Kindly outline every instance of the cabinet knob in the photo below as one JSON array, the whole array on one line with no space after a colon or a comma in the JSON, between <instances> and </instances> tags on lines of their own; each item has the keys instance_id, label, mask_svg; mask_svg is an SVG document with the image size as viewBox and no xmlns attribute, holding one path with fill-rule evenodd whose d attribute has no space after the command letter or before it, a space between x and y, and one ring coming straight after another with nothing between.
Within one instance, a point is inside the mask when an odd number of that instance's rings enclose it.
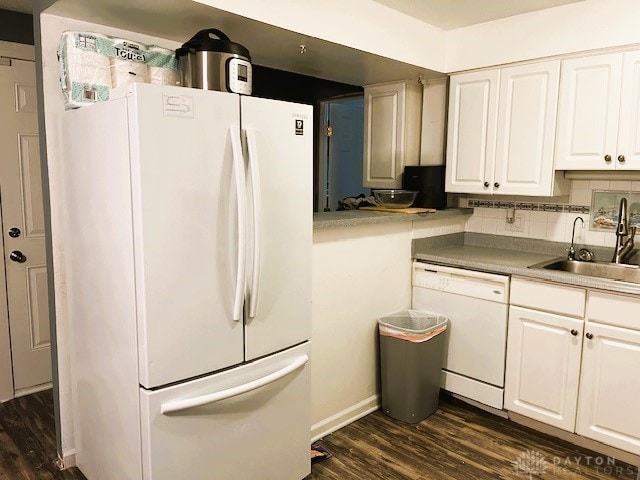
<instances>
[{"instance_id":1,"label":"cabinet knob","mask_svg":"<svg viewBox=\"0 0 640 480\"><path fill-rule=\"evenodd\" d=\"M487 188L490 186L490 183L487 181L484 182L484 187Z\"/></svg>"},{"instance_id":2,"label":"cabinet knob","mask_svg":"<svg viewBox=\"0 0 640 480\"><path fill-rule=\"evenodd\" d=\"M612 159L611 155L607 154L603 156L605 157L604 158L605 162L610 163Z\"/></svg>"},{"instance_id":3,"label":"cabinet knob","mask_svg":"<svg viewBox=\"0 0 640 480\"><path fill-rule=\"evenodd\" d=\"M593 339L593 334L591 333L586 333L586 338L590 340Z\"/></svg>"},{"instance_id":4,"label":"cabinet knob","mask_svg":"<svg viewBox=\"0 0 640 480\"><path fill-rule=\"evenodd\" d=\"M21 231L20 229L16 227L13 227L9 229L8 234L11 238L16 238L20 237L21 233Z\"/></svg>"},{"instance_id":5,"label":"cabinet knob","mask_svg":"<svg viewBox=\"0 0 640 480\"><path fill-rule=\"evenodd\" d=\"M576 336L578 335L578 331L576 329L572 329L570 332L572 336Z\"/></svg>"},{"instance_id":6,"label":"cabinet knob","mask_svg":"<svg viewBox=\"0 0 640 480\"><path fill-rule=\"evenodd\" d=\"M495 182L494 185L495 188L499 188L500 186L501 185L497 182Z\"/></svg>"},{"instance_id":7,"label":"cabinet knob","mask_svg":"<svg viewBox=\"0 0 640 480\"><path fill-rule=\"evenodd\" d=\"M625 163L625 159L626 160L624 155L619 155L618 158L618 162L621 163Z\"/></svg>"}]
</instances>

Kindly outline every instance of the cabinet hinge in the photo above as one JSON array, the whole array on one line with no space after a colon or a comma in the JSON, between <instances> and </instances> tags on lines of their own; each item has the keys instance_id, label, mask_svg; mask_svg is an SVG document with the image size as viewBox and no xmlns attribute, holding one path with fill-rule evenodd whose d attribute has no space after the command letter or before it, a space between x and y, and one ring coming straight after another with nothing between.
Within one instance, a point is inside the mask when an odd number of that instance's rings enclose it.
<instances>
[{"instance_id":1,"label":"cabinet hinge","mask_svg":"<svg viewBox=\"0 0 640 480\"><path fill-rule=\"evenodd\" d=\"M330 137L332 136L333 132L333 130L331 126L326 126L325 131L325 136Z\"/></svg>"},{"instance_id":2,"label":"cabinet hinge","mask_svg":"<svg viewBox=\"0 0 640 480\"><path fill-rule=\"evenodd\" d=\"M12 62L11 58L1 57L0 58L0 66L12 66Z\"/></svg>"}]
</instances>

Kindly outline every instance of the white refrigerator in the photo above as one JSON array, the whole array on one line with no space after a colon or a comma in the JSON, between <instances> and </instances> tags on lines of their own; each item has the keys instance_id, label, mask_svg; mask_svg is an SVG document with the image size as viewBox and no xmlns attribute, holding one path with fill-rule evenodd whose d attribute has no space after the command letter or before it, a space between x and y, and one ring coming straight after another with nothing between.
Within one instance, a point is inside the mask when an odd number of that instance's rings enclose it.
<instances>
[{"instance_id":1,"label":"white refrigerator","mask_svg":"<svg viewBox=\"0 0 640 480\"><path fill-rule=\"evenodd\" d=\"M66 259L76 455L76 463L89 480L250 479L300 480L309 473L310 414L309 343L311 331L312 159L312 107L220 92L135 83L126 97L65 113L63 125L66 220Z\"/></svg>"}]
</instances>

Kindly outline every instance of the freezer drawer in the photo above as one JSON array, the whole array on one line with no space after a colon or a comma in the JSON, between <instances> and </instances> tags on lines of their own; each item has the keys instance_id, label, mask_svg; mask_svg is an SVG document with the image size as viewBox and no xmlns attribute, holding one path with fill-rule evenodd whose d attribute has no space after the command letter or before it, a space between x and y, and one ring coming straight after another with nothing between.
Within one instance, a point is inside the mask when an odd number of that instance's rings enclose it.
<instances>
[{"instance_id":1,"label":"freezer drawer","mask_svg":"<svg viewBox=\"0 0 640 480\"><path fill-rule=\"evenodd\" d=\"M309 445L310 441L310 421L309 344L305 343L277 354L224 372L154 391L140 389L143 478L147 480L174 480L180 478L211 480L245 479L300 480L310 473Z\"/></svg>"}]
</instances>

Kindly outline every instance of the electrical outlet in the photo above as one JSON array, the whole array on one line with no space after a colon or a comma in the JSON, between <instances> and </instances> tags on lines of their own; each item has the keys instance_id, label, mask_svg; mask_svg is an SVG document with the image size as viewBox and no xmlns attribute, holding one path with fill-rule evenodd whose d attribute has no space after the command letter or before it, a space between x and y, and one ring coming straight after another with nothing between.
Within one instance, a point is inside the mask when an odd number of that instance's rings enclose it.
<instances>
[{"instance_id":1,"label":"electrical outlet","mask_svg":"<svg viewBox=\"0 0 640 480\"><path fill-rule=\"evenodd\" d=\"M523 232L524 230L524 214L522 213L515 213L514 218L514 222L510 224L507 221L505 229L507 231L519 232Z\"/></svg>"}]
</instances>

